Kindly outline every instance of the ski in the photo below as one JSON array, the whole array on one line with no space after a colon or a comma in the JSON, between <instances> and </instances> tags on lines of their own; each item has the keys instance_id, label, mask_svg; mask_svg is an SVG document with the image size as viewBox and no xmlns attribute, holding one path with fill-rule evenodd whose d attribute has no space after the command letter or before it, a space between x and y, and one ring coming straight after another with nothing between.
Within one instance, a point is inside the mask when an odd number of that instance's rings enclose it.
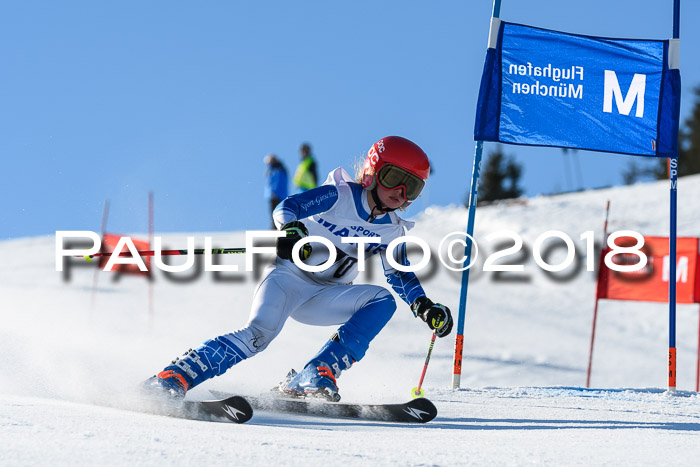
<instances>
[{"instance_id":1,"label":"ski","mask_svg":"<svg viewBox=\"0 0 700 467\"><path fill-rule=\"evenodd\" d=\"M151 399L140 403L141 410L161 415L179 418L204 421L213 421L212 416L218 419L224 419L236 423L244 423L252 418L254 411L251 405L244 397L236 395L228 395L227 397L217 400L192 401Z\"/></svg>"},{"instance_id":2,"label":"ski","mask_svg":"<svg viewBox=\"0 0 700 467\"><path fill-rule=\"evenodd\" d=\"M256 411L290 413L333 418L349 418L361 420L412 423L426 423L434 419L437 415L437 409L431 401L425 398L417 398L405 403L385 404L371 404L337 403L314 399L296 399L271 396L253 397L245 397ZM228 394L216 391L212 393L218 397L223 397Z\"/></svg>"},{"instance_id":3,"label":"ski","mask_svg":"<svg viewBox=\"0 0 700 467\"><path fill-rule=\"evenodd\" d=\"M184 407L187 412L194 410L206 414L224 418L236 423L244 423L250 420L253 415L253 408L247 400L241 396L234 395L220 400L190 401L184 401Z\"/></svg>"}]
</instances>

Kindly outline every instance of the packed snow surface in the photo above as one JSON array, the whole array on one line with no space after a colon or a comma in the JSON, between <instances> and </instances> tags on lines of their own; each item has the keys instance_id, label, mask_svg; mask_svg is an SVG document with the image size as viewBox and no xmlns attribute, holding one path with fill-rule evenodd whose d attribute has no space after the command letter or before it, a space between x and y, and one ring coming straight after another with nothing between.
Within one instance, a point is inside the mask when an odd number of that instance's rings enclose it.
<instances>
[{"instance_id":1,"label":"packed snow surface","mask_svg":"<svg viewBox=\"0 0 700 467\"><path fill-rule=\"evenodd\" d=\"M424 385L426 396L438 406L438 418L423 426L257 412L246 425L180 419L130 410L129 396L140 383L189 348L244 325L263 263L253 272L245 272L243 256L216 258L222 264L239 265L241 272L206 272L199 257L196 268L179 274L154 271L151 283L142 277L95 271L95 263L67 259L64 272L56 272L56 242L53 236L0 241L0 465L392 465L577 464L642 465L663 464L696 465L700 456L700 400L695 392L699 305L678 305L678 392L667 393L668 304L601 300L599 307L591 387L585 388L597 273L586 271L585 231L593 231L597 243L602 241L606 201L611 201L608 231L634 230L646 235L668 236L668 182L658 182L492 205L477 209L475 237L480 253L471 275L466 313L461 389L452 389L454 334L436 343ZM411 389L417 385L430 341L430 332L400 300L394 318L373 342L366 357L338 379L344 402L397 402L410 399ZM232 368L229 372L190 391L188 398L207 399L211 389L257 396L280 382L292 366L298 370L332 333L334 328L307 326L291 321L265 352ZM533 246L539 235L552 229L566 233L574 242L581 261L561 273L547 274L533 261ZM410 233L427 241L435 255L445 235L466 230L467 209L463 207L432 207L416 216L417 226ZM458 312L461 274L449 271L435 257L420 275L428 296ZM700 237L700 176L681 178L679 185L678 235ZM522 273L482 273L483 260L508 239L487 236L504 230L518 233L526 247L500 262L525 264ZM189 234L201 249L205 236L212 236L215 248L244 246L245 232L174 234L159 233L166 248L184 248ZM357 281L386 285L377 262L372 260ZM565 251L554 247L549 262L562 261Z\"/></svg>"}]
</instances>

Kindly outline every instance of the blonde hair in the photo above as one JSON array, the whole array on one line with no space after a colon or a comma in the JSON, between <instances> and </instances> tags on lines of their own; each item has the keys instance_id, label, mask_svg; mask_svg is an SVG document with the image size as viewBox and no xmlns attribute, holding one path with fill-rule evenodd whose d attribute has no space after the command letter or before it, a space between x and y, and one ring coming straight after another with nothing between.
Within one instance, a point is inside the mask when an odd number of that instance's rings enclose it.
<instances>
[{"instance_id":1,"label":"blonde hair","mask_svg":"<svg viewBox=\"0 0 700 467\"><path fill-rule=\"evenodd\" d=\"M362 184L363 179L364 165L366 159L366 155L356 157L352 164L352 167L354 171L354 179L356 183Z\"/></svg>"}]
</instances>

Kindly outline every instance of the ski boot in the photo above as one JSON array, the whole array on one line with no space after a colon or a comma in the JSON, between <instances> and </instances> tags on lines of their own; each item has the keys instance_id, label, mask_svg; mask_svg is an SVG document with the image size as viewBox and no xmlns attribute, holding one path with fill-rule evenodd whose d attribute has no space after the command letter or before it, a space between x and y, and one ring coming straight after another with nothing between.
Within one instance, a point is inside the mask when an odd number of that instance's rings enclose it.
<instances>
[{"instance_id":1,"label":"ski boot","mask_svg":"<svg viewBox=\"0 0 700 467\"><path fill-rule=\"evenodd\" d=\"M147 391L157 393L161 393L174 399L184 399L186 393L190 386L184 376L173 370L164 370L148 379L143 384L143 388Z\"/></svg>"},{"instance_id":2,"label":"ski boot","mask_svg":"<svg viewBox=\"0 0 700 467\"><path fill-rule=\"evenodd\" d=\"M286 396L295 397L294 393L284 391L284 389L294 377L296 377L297 373L295 369L290 369L284 380L277 385L271 388L270 392L275 393L280 393Z\"/></svg>"},{"instance_id":3,"label":"ski boot","mask_svg":"<svg viewBox=\"0 0 700 467\"><path fill-rule=\"evenodd\" d=\"M353 360L342 345L335 340L329 340L314 358L309 361L301 372L297 373L293 370L290 371L285 382L281 383L278 389L287 396L296 397L319 397L337 403L340 399L336 378L340 376L342 371L351 367Z\"/></svg>"},{"instance_id":4,"label":"ski boot","mask_svg":"<svg viewBox=\"0 0 700 467\"><path fill-rule=\"evenodd\" d=\"M180 357L176 358L162 371L144 382L143 386L147 391L161 394L164 393L174 399L183 399L189 389L195 386L195 379L203 380L205 378L203 373L208 369L197 350L190 349Z\"/></svg>"},{"instance_id":5,"label":"ski boot","mask_svg":"<svg viewBox=\"0 0 700 467\"><path fill-rule=\"evenodd\" d=\"M148 379L143 385L146 390L161 390L176 398L184 398L187 391L206 380L222 374L231 367L248 357L225 336L221 336L207 341L197 349L190 349L181 356L173 361L154 377Z\"/></svg>"}]
</instances>

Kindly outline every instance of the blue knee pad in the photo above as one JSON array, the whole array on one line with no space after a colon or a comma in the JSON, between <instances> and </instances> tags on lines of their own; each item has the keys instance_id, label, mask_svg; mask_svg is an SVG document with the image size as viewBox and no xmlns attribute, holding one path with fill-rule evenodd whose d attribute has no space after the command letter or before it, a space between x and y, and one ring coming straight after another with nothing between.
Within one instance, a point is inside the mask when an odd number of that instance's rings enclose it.
<instances>
[{"instance_id":1,"label":"blue knee pad","mask_svg":"<svg viewBox=\"0 0 700 467\"><path fill-rule=\"evenodd\" d=\"M190 350L172 364L165 368L165 370L173 370L185 377L190 389L195 386L206 380L224 373L230 368L247 357L242 351L222 335L212 340L208 340L200 347L195 350Z\"/></svg>"},{"instance_id":2,"label":"blue knee pad","mask_svg":"<svg viewBox=\"0 0 700 467\"><path fill-rule=\"evenodd\" d=\"M354 361L360 361L364 356L371 342L391 318L396 308L396 303L390 292L383 290L361 308L343 325L338 330L338 335L339 341L352 357Z\"/></svg>"}]
</instances>

